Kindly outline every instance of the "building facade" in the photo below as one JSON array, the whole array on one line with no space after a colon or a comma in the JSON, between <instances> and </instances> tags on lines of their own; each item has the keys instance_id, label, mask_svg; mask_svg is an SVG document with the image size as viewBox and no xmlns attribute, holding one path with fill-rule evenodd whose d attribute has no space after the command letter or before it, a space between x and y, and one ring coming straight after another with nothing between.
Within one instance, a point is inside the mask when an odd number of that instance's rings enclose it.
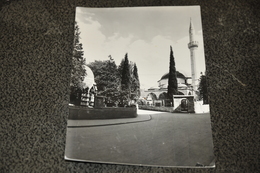
<instances>
[{"instance_id":1,"label":"building facade","mask_svg":"<svg viewBox=\"0 0 260 173\"><path fill-rule=\"evenodd\" d=\"M168 81L169 73L165 73L158 81L158 87L152 87L145 91L146 99L147 103L151 105L153 105L155 100L163 100L167 99ZM192 89L191 84L188 83L188 82L190 78L188 77L186 77L181 73L177 71L176 70L177 75L178 91L178 95L192 95Z\"/></svg>"},{"instance_id":2,"label":"building facade","mask_svg":"<svg viewBox=\"0 0 260 173\"><path fill-rule=\"evenodd\" d=\"M187 96L192 95L194 99L195 97L196 99L196 93L198 86L198 79L196 75L196 53L198 46L198 41L196 41L195 36L195 30L191 19L190 18L189 35L189 40L188 47L190 51L191 69L191 77L187 77L185 76L181 73L177 71L176 71L178 87L178 94L176 95L185 95ZM165 73L158 82L158 87L152 87L145 91L146 97L145 96L146 103L150 105L154 105L157 101L163 100L167 99L167 93L169 73ZM163 101L162 101L162 105L163 105Z\"/></svg>"}]
</instances>

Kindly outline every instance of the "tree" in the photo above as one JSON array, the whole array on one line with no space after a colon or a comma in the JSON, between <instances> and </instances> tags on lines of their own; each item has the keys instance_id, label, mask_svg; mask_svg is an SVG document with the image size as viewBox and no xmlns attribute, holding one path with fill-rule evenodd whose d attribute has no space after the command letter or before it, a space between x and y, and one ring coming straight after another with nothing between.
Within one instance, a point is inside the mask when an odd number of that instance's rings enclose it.
<instances>
[{"instance_id":1,"label":"tree","mask_svg":"<svg viewBox=\"0 0 260 173\"><path fill-rule=\"evenodd\" d=\"M140 94L140 84L137 66L135 63L129 61L128 58L128 54L126 53L124 60L123 58L118 68L119 76L121 83L120 91L121 103L124 104L125 104L131 100L135 100L139 98Z\"/></svg>"},{"instance_id":2,"label":"tree","mask_svg":"<svg viewBox=\"0 0 260 173\"><path fill-rule=\"evenodd\" d=\"M121 82L122 76L122 72L124 65L125 58L124 60L124 57L121 61L121 62L118 67L118 76L120 80L120 84Z\"/></svg>"},{"instance_id":3,"label":"tree","mask_svg":"<svg viewBox=\"0 0 260 173\"><path fill-rule=\"evenodd\" d=\"M136 65L134 62L132 74L131 88L132 98L130 99L135 99L139 98L140 94L140 83L139 79L138 70Z\"/></svg>"},{"instance_id":4,"label":"tree","mask_svg":"<svg viewBox=\"0 0 260 173\"><path fill-rule=\"evenodd\" d=\"M119 92L118 91L119 87L119 83L120 81L118 77L118 73L117 66L113 60L111 59L108 61L106 61L106 70L107 70L105 74L105 80L107 81L106 86L106 90L104 91L104 95L112 102L114 102L118 100L118 96Z\"/></svg>"},{"instance_id":5,"label":"tree","mask_svg":"<svg viewBox=\"0 0 260 173\"><path fill-rule=\"evenodd\" d=\"M206 75L201 75L200 78L199 89L198 87L199 95L199 100L202 100L203 98L203 104L207 104L209 103L208 98L208 93L207 84L207 80Z\"/></svg>"},{"instance_id":6,"label":"tree","mask_svg":"<svg viewBox=\"0 0 260 173\"><path fill-rule=\"evenodd\" d=\"M126 90L129 91L130 89L131 78L130 75L130 69L128 57L128 56L127 52L124 59L123 69L122 67L121 82L121 88L122 90Z\"/></svg>"},{"instance_id":7,"label":"tree","mask_svg":"<svg viewBox=\"0 0 260 173\"><path fill-rule=\"evenodd\" d=\"M172 48L170 45L170 62L169 71L168 86L168 90L167 94L169 99L170 99L172 103L173 101L173 95L174 95L178 93L178 89L177 78L176 73L175 62L173 54Z\"/></svg>"},{"instance_id":8,"label":"tree","mask_svg":"<svg viewBox=\"0 0 260 173\"><path fill-rule=\"evenodd\" d=\"M95 77L95 81L97 85L98 95L101 96L105 96L107 104L113 105L117 101L120 105L124 106L129 103L130 99L135 100L140 94L140 85L137 67L135 63L130 63L128 59L127 53L122 60L119 66L117 67L111 55L108 56L110 60L104 61L95 61L88 64L93 72Z\"/></svg>"},{"instance_id":9,"label":"tree","mask_svg":"<svg viewBox=\"0 0 260 173\"><path fill-rule=\"evenodd\" d=\"M124 58L121 62L121 63L118 68L121 83L120 90L120 104L123 105L127 105L129 103L131 94L131 75L130 66L128 58L128 54L126 53Z\"/></svg>"},{"instance_id":10,"label":"tree","mask_svg":"<svg viewBox=\"0 0 260 173\"><path fill-rule=\"evenodd\" d=\"M117 101L118 99L119 80L118 76L119 76L116 64L115 63L111 58L110 60L104 61L98 61L92 62L89 64L88 65L91 69L93 72L95 77L95 81L97 85L98 95L106 97L108 101L113 102Z\"/></svg>"},{"instance_id":11,"label":"tree","mask_svg":"<svg viewBox=\"0 0 260 173\"><path fill-rule=\"evenodd\" d=\"M85 67L84 69L85 64L85 60L83 56L84 55L83 46L82 48L82 43L79 42L80 36L79 25L78 27L77 22L75 22L74 42L73 53L72 62L71 79L71 86L78 87L80 88L84 79L84 77L86 74Z\"/></svg>"},{"instance_id":12,"label":"tree","mask_svg":"<svg viewBox=\"0 0 260 173\"><path fill-rule=\"evenodd\" d=\"M70 97L71 103L74 103L79 104L81 97L81 92L83 84L83 81L86 74L86 71L84 67L85 65L85 61L84 56L83 58L84 53L82 45L79 40L80 38L80 33L78 24L75 22L74 41L73 53L72 60L71 78L70 85Z\"/></svg>"}]
</instances>

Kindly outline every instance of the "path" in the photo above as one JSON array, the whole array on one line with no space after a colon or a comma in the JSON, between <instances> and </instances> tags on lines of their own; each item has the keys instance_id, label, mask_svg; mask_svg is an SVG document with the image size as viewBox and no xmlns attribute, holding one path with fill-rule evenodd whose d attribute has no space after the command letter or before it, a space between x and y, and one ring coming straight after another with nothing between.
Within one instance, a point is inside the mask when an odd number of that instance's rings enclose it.
<instances>
[{"instance_id":1,"label":"path","mask_svg":"<svg viewBox=\"0 0 260 173\"><path fill-rule=\"evenodd\" d=\"M72 159L100 162L114 163L115 162L130 164L155 165L172 166L195 166L197 162L199 162L205 165L209 165L213 159L213 148L209 114L183 114L162 113L158 114L152 114L152 120L144 122L125 124L113 126L85 127L87 128L67 128L66 155L67 159Z\"/></svg>"}]
</instances>

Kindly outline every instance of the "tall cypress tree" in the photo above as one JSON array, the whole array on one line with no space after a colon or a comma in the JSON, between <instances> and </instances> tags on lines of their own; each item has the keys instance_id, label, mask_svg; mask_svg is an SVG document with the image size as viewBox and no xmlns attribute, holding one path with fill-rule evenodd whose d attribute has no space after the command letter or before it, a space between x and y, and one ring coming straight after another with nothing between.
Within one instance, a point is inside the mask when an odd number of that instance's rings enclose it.
<instances>
[{"instance_id":1,"label":"tall cypress tree","mask_svg":"<svg viewBox=\"0 0 260 173\"><path fill-rule=\"evenodd\" d=\"M118 76L121 82L122 76L122 72L124 64L124 58L123 58L120 63L118 67Z\"/></svg>"},{"instance_id":2,"label":"tall cypress tree","mask_svg":"<svg viewBox=\"0 0 260 173\"><path fill-rule=\"evenodd\" d=\"M124 62L122 70L121 86L122 90L129 90L130 88L131 79L130 70L129 62L128 58L128 54L126 53L124 60Z\"/></svg>"},{"instance_id":3,"label":"tall cypress tree","mask_svg":"<svg viewBox=\"0 0 260 173\"><path fill-rule=\"evenodd\" d=\"M119 75L121 78L121 82L120 99L120 104L125 105L127 105L128 104L130 100L131 88L131 77L130 66L128 58L128 54L126 52L125 57L121 62L120 66L118 68L119 73L122 73Z\"/></svg>"},{"instance_id":4,"label":"tall cypress tree","mask_svg":"<svg viewBox=\"0 0 260 173\"><path fill-rule=\"evenodd\" d=\"M139 79L138 70L136 65L134 62L133 71L132 79L131 88L133 95L134 93L134 98L138 98L140 95L140 83Z\"/></svg>"},{"instance_id":5,"label":"tall cypress tree","mask_svg":"<svg viewBox=\"0 0 260 173\"><path fill-rule=\"evenodd\" d=\"M169 70L168 87L168 91L167 93L168 97L171 101L172 103L173 99L173 95L177 94L178 90L177 77L175 64L175 60L173 55L172 46L170 46L170 63Z\"/></svg>"}]
</instances>

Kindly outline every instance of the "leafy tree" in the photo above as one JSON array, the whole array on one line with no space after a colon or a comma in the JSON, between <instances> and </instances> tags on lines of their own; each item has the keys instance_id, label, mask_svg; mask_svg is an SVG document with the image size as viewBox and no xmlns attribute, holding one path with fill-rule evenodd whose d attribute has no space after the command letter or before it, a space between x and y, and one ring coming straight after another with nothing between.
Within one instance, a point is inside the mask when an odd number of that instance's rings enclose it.
<instances>
[{"instance_id":1,"label":"leafy tree","mask_svg":"<svg viewBox=\"0 0 260 173\"><path fill-rule=\"evenodd\" d=\"M118 77L118 72L117 67L114 61L110 60L111 61L106 61L106 68L107 70L105 74L107 75L104 80L107 80L106 89L104 92L104 95L112 101L114 102L115 101L118 99L118 95L119 83L120 81Z\"/></svg>"},{"instance_id":2,"label":"leafy tree","mask_svg":"<svg viewBox=\"0 0 260 173\"><path fill-rule=\"evenodd\" d=\"M208 93L207 84L207 80L206 75L201 75L200 78L199 89L198 87L199 95L199 100L202 100L203 98L203 104L207 104L209 103L208 98Z\"/></svg>"},{"instance_id":3,"label":"leafy tree","mask_svg":"<svg viewBox=\"0 0 260 173\"><path fill-rule=\"evenodd\" d=\"M75 22L74 41L73 53L72 62L71 76L70 87L70 97L71 103L79 104L81 96L82 84L83 84L84 76L86 75L86 71L84 67L85 65L85 61L84 56L83 58L84 53L82 45L79 40L80 38L80 33L78 24Z\"/></svg>"},{"instance_id":4,"label":"leafy tree","mask_svg":"<svg viewBox=\"0 0 260 173\"><path fill-rule=\"evenodd\" d=\"M98 95L106 97L107 101L112 102L114 102L118 100L118 95L119 95L118 91L119 87L119 80L118 76L119 76L116 64L115 63L111 58L110 60L104 61L98 61L92 62L89 64L88 65L91 69L93 72L95 77L95 81L97 85L98 93Z\"/></svg>"},{"instance_id":5,"label":"leafy tree","mask_svg":"<svg viewBox=\"0 0 260 173\"><path fill-rule=\"evenodd\" d=\"M104 76L107 71L106 68L106 63L102 61L96 60L95 61L88 64L88 66L92 71L94 75L95 79L95 81L97 85L98 94L101 94L99 93L105 90L105 88L107 81L104 80L105 76Z\"/></svg>"},{"instance_id":6,"label":"leafy tree","mask_svg":"<svg viewBox=\"0 0 260 173\"><path fill-rule=\"evenodd\" d=\"M85 61L84 56L83 58L84 53L82 45L83 44L79 42L80 36L79 26L78 26L76 22L75 23L74 41L73 53L72 62L71 78L71 82L70 85L76 87L82 87L82 83L86 74L85 67L84 69Z\"/></svg>"},{"instance_id":7,"label":"leafy tree","mask_svg":"<svg viewBox=\"0 0 260 173\"><path fill-rule=\"evenodd\" d=\"M177 82L176 71L175 62L173 54L172 48L170 45L170 63L169 70L168 87L168 91L167 93L168 97L171 101L172 103L173 99L173 95L177 94L178 92L178 86Z\"/></svg>"},{"instance_id":8,"label":"leafy tree","mask_svg":"<svg viewBox=\"0 0 260 173\"><path fill-rule=\"evenodd\" d=\"M127 105L130 99L136 99L140 94L140 85L137 67L136 64L129 62L127 53L123 59L118 67L116 65L111 55L109 56L109 60L105 61L97 61L89 63L88 65L94 73L95 79L97 86L98 91L98 95L107 97L106 98L107 105L115 103L116 101L119 102L119 105L123 106Z\"/></svg>"}]
</instances>

